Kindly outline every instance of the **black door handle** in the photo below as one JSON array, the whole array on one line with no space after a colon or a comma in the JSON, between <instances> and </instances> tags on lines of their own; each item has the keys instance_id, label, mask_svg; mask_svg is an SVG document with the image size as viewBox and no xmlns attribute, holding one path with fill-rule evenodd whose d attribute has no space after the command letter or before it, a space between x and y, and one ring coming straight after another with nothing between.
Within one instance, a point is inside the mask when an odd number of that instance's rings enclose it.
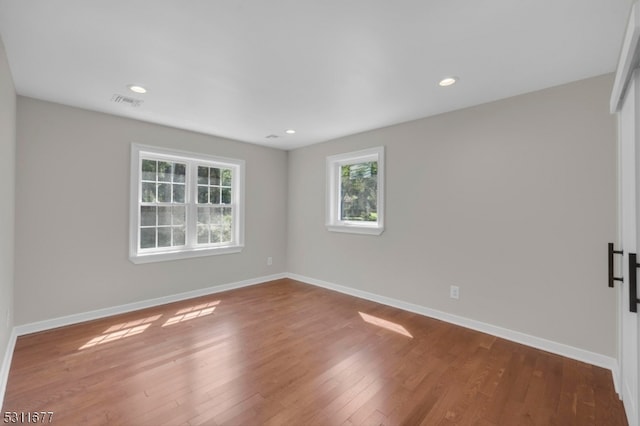
<instances>
[{"instance_id":1,"label":"black door handle","mask_svg":"<svg viewBox=\"0 0 640 426\"><path fill-rule=\"evenodd\" d=\"M614 243L608 243L608 287L614 287L614 281L618 281L622 282L623 278L614 276L614 254L618 254L622 255L624 251L620 250L614 250Z\"/></svg>"},{"instance_id":2,"label":"black door handle","mask_svg":"<svg viewBox=\"0 0 640 426\"><path fill-rule=\"evenodd\" d=\"M638 300L637 287L637 270L638 266L636 258L638 256L634 253L629 253L629 294L630 312L637 312L637 304L640 303L640 300Z\"/></svg>"}]
</instances>

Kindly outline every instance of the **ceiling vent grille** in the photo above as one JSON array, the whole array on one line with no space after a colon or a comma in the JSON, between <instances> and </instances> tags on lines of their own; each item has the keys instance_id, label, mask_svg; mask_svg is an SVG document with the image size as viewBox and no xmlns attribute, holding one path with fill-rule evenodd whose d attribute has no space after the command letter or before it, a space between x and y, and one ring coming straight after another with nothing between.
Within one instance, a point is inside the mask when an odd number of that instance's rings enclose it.
<instances>
[{"instance_id":1,"label":"ceiling vent grille","mask_svg":"<svg viewBox=\"0 0 640 426\"><path fill-rule=\"evenodd\" d=\"M279 137L279 136L274 134L270 134L264 137L267 139L274 139Z\"/></svg>"},{"instance_id":2,"label":"ceiling vent grille","mask_svg":"<svg viewBox=\"0 0 640 426\"><path fill-rule=\"evenodd\" d=\"M133 107L139 107L142 103L144 101L117 94L114 94L111 99L112 102L120 104L129 105Z\"/></svg>"}]
</instances>

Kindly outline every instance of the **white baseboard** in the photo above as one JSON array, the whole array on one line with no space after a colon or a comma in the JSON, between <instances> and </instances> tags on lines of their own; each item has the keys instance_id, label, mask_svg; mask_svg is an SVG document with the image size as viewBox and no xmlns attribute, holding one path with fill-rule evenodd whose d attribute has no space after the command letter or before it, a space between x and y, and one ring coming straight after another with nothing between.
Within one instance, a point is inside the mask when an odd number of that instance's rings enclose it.
<instances>
[{"instance_id":1,"label":"white baseboard","mask_svg":"<svg viewBox=\"0 0 640 426\"><path fill-rule=\"evenodd\" d=\"M96 310L57 318L20 325L14 328L17 336L24 335L88 321L138 310L161 305L208 295L239 288L259 284L278 279L285 278L288 274L282 273L250 279L232 283L215 286L167 296Z\"/></svg>"},{"instance_id":2,"label":"white baseboard","mask_svg":"<svg viewBox=\"0 0 640 426\"><path fill-rule=\"evenodd\" d=\"M14 326L11 332L4 355L0 367L0 407L3 405L4 397L6 390L10 368L15 347L17 336L16 331Z\"/></svg>"},{"instance_id":3,"label":"white baseboard","mask_svg":"<svg viewBox=\"0 0 640 426\"><path fill-rule=\"evenodd\" d=\"M618 378L618 369L617 360L614 358L531 335L486 323L437 310L395 299L356 289L288 272L287 277L295 280L386 305L433 318L515 342L607 369L611 371L616 391L619 395Z\"/></svg>"}]
</instances>

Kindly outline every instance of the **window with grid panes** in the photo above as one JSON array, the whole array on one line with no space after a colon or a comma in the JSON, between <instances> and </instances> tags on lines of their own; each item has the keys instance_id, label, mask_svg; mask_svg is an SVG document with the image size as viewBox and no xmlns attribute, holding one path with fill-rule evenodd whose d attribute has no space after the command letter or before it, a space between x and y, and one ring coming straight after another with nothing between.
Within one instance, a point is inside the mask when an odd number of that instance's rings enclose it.
<instances>
[{"instance_id":1,"label":"window with grid panes","mask_svg":"<svg viewBox=\"0 0 640 426\"><path fill-rule=\"evenodd\" d=\"M203 244L231 243L232 235L233 216L232 201L232 169L204 166L198 166L197 203L198 230L197 235L197 243Z\"/></svg>"},{"instance_id":2,"label":"window with grid panes","mask_svg":"<svg viewBox=\"0 0 640 426\"><path fill-rule=\"evenodd\" d=\"M384 230L384 146L357 151L334 155L327 157L326 164L327 169L326 176L327 180L326 223L328 231L375 235L380 235Z\"/></svg>"},{"instance_id":3,"label":"window with grid panes","mask_svg":"<svg viewBox=\"0 0 640 426\"><path fill-rule=\"evenodd\" d=\"M176 151L132 144L131 236L130 259L135 263L142 263L235 252L241 251L243 243L243 195L244 161Z\"/></svg>"},{"instance_id":4,"label":"window with grid panes","mask_svg":"<svg viewBox=\"0 0 640 426\"><path fill-rule=\"evenodd\" d=\"M140 249L152 249L170 247L179 247L185 245L185 225L186 207L185 190L186 164L180 162L160 161L153 159L141 159L141 171L142 175L141 184L140 217Z\"/></svg>"}]
</instances>

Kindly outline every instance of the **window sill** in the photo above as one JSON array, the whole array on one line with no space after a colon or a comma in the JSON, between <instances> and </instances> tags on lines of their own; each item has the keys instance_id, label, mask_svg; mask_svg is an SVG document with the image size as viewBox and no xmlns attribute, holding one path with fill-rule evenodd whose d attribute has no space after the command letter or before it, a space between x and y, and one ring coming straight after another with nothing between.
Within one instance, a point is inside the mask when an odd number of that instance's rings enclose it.
<instances>
[{"instance_id":1,"label":"window sill","mask_svg":"<svg viewBox=\"0 0 640 426\"><path fill-rule=\"evenodd\" d=\"M221 255L241 252L243 248L242 244L237 246L231 246L208 248L186 251L165 252L159 253L152 253L128 256L130 261L135 264L141 264L184 259L209 256L217 255Z\"/></svg>"},{"instance_id":2,"label":"window sill","mask_svg":"<svg viewBox=\"0 0 640 426\"><path fill-rule=\"evenodd\" d=\"M370 235L375 235L377 236L382 234L384 230L384 227L376 226L349 225L345 224L328 224L326 226L329 231L334 232L348 233Z\"/></svg>"}]
</instances>

